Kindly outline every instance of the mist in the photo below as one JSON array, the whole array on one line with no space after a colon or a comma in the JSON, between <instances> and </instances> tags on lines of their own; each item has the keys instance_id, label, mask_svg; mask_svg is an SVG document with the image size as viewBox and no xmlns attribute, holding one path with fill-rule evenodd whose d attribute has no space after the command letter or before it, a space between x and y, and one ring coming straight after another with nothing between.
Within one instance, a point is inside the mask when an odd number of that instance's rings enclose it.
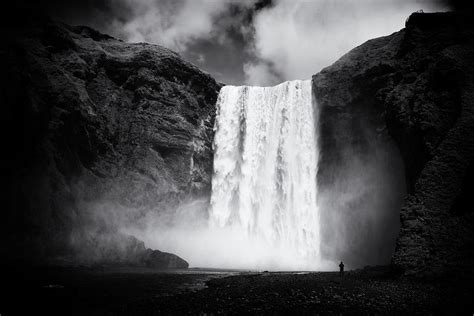
<instances>
[{"instance_id":1,"label":"mist","mask_svg":"<svg viewBox=\"0 0 474 316\"><path fill-rule=\"evenodd\" d=\"M343 150L342 160L323 171L323 177L331 176L333 180L322 185L319 197L319 206L322 211L321 219L322 225L322 247L321 251L326 258L343 260L349 268L358 268L368 265L378 265L389 264L395 249L396 240L399 233L400 223L399 216L406 192L403 161L398 150L394 144L389 141L369 145L365 153L358 152L349 146Z\"/></svg>"},{"instance_id":2,"label":"mist","mask_svg":"<svg viewBox=\"0 0 474 316\"><path fill-rule=\"evenodd\" d=\"M321 262L301 261L293 249L281 247L276 247L267 241L257 236L250 236L242 235L241 231L228 227L211 227L208 222L208 200L194 200L180 206L174 214L162 215L149 213L146 218L144 227L132 227L124 228L123 232L133 235L144 241L146 246L178 254L184 258L190 263L190 267L229 269L289 271L296 270L331 270L335 263Z\"/></svg>"}]
</instances>

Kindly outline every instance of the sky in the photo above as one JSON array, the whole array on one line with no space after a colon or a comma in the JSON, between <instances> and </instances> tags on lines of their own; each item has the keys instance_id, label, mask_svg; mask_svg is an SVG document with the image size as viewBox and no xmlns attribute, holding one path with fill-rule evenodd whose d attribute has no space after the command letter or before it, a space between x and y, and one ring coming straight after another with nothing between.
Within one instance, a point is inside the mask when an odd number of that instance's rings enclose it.
<instances>
[{"instance_id":1,"label":"sky","mask_svg":"<svg viewBox=\"0 0 474 316\"><path fill-rule=\"evenodd\" d=\"M34 5L39 5L56 19L75 25L87 25L128 42L146 42L161 45L176 51L184 58L210 74L223 84L272 86L286 80L308 79L323 68L330 65L351 49L372 38L388 35L403 28L406 18L413 12L421 9L425 12L448 11L453 5L446 0L81 0L64 1L56 0L37 0Z\"/></svg>"}]
</instances>

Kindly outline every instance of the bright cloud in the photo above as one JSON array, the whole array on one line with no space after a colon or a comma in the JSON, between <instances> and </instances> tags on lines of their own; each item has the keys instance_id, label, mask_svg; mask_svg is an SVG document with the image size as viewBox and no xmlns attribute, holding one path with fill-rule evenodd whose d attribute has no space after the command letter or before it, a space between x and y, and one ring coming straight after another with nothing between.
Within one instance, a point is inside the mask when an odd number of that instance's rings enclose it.
<instances>
[{"instance_id":1,"label":"bright cloud","mask_svg":"<svg viewBox=\"0 0 474 316\"><path fill-rule=\"evenodd\" d=\"M276 0L273 6L259 12L255 18L254 23L255 32L254 53L261 63L253 63L251 67L244 68L248 83L264 85L273 84L276 72L282 80L307 79L325 67L331 64L351 49L372 38L388 35L404 27L404 22L410 13L422 9L426 11L438 11L447 9L431 1L415 0L325 0ZM265 66L269 64L273 65L272 70Z\"/></svg>"}]
</instances>

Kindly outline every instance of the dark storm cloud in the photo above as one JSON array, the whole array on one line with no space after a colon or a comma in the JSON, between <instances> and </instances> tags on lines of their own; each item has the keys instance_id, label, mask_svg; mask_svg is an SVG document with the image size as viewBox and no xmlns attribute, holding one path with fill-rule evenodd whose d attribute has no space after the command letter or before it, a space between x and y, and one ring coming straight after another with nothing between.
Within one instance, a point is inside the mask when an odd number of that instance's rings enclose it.
<instances>
[{"instance_id":1,"label":"dark storm cloud","mask_svg":"<svg viewBox=\"0 0 474 316\"><path fill-rule=\"evenodd\" d=\"M469 10L471 14L474 8L474 1L470 0L439 0L439 2L447 6L452 10L465 12Z\"/></svg>"},{"instance_id":2,"label":"dark storm cloud","mask_svg":"<svg viewBox=\"0 0 474 316\"><path fill-rule=\"evenodd\" d=\"M270 6L272 2L267 0L254 2L253 5L243 5L237 2L230 2L227 10L214 18L214 30L208 37L195 40L183 54L185 58L194 61L202 68L213 74L216 79L227 84L240 84L244 83L246 78L243 66L247 62L256 60L251 49L254 38L255 31L253 27L253 21L256 14L261 10Z\"/></svg>"},{"instance_id":3,"label":"dark storm cloud","mask_svg":"<svg viewBox=\"0 0 474 316\"><path fill-rule=\"evenodd\" d=\"M127 19L129 14L126 7L120 1L98 0L69 0L65 1L55 0L39 0L35 1L31 0L20 0L14 3L17 8L34 10L68 22L74 24L80 23L95 26L105 27L110 20L115 19Z\"/></svg>"},{"instance_id":4,"label":"dark storm cloud","mask_svg":"<svg viewBox=\"0 0 474 316\"><path fill-rule=\"evenodd\" d=\"M219 81L230 84L268 85L291 79L305 79L332 63L349 50L371 38L386 35L401 29L407 16L412 12L422 9L426 12L435 11L445 11L449 8L462 9L467 2L459 0L275 0L73 0L66 1L52 0L27 1L22 2L46 11L55 18L71 24L84 24L129 42L149 42L165 46L178 52L186 59L212 74Z\"/></svg>"}]
</instances>

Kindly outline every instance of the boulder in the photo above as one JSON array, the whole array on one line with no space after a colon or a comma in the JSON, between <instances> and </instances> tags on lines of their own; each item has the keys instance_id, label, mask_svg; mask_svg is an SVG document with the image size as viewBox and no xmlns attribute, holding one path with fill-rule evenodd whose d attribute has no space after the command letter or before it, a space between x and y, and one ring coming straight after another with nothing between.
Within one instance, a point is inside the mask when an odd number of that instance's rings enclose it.
<instances>
[{"instance_id":1,"label":"boulder","mask_svg":"<svg viewBox=\"0 0 474 316\"><path fill-rule=\"evenodd\" d=\"M147 251L145 252L143 261L146 266L151 268L162 269L187 269L189 266L188 262L177 256L173 254L156 250L147 249Z\"/></svg>"}]
</instances>

